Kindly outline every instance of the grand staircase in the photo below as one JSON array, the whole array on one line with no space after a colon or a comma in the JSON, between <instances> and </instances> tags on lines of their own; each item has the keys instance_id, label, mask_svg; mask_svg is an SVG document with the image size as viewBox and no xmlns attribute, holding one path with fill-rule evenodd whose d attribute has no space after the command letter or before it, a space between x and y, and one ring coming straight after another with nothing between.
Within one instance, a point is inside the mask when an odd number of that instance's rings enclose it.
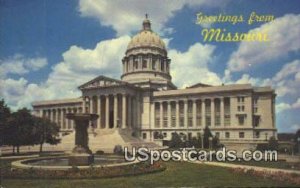
<instances>
[{"instance_id":1,"label":"grand staircase","mask_svg":"<svg viewBox=\"0 0 300 188\"><path fill-rule=\"evenodd\" d=\"M93 130L89 130L89 147L92 151L93 153L100 150L104 151L106 153L112 153L115 146L117 145L121 145L122 147L126 147L131 151L133 146L134 147L138 148L141 147L146 147L149 149L158 149L162 147L152 142L146 142L139 138L131 136L132 131L128 129L95 129ZM62 137L61 142L61 143L57 145L58 150L63 150L69 152L74 148L75 144L75 132L73 132L68 135Z\"/></svg>"}]
</instances>

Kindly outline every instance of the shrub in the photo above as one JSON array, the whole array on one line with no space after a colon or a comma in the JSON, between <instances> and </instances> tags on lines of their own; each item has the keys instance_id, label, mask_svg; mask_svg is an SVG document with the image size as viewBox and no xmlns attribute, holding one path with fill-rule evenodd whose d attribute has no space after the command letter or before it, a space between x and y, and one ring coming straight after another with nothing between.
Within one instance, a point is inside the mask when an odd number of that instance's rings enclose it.
<instances>
[{"instance_id":1,"label":"shrub","mask_svg":"<svg viewBox=\"0 0 300 188\"><path fill-rule=\"evenodd\" d=\"M183 147L184 144L180 137L178 133L174 132L173 134L172 132L172 136L171 139L169 143L169 147L172 148L178 148Z\"/></svg>"},{"instance_id":2,"label":"shrub","mask_svg":"<svg viewBox=\"0 0 300 188\"><path fill-rule=\"evenodd\" d=\"M122 155L123 155L123 147L120 145L116 145L114 148L113 152L115 153L113 154Z\"/></svg>"},{"instance_id":3,"label":"shrub","mask_svg":"<svg viewBox=\"0 0 300 188\"><path fill-rule=\"evenodd\" d=\"M99 155L103 155L105 152L101 150L97 150L95 154Z\"/></svg>"}]
</instances>

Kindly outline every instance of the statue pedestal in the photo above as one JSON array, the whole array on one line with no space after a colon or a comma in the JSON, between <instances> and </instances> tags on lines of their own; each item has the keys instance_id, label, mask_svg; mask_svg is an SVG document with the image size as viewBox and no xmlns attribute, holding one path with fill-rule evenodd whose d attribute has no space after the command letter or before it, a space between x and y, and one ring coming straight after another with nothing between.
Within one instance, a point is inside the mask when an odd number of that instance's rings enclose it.
<instances>
[{"instance_id":1,"label":"statue pedestal","mask_svg":"<svg viewBox=\"0 0 300 188\"><path fill-rule=\"evenodd\" d=\"M99 116L95 114L65 114L68 119L74 120L75 124L75 147L69 157L69 165L74 166L87 166L94 162L94 156L93 156L91 151L88 146L88 130L89 122L92 121L96 120Z\"/></svg>"}]
</instances>

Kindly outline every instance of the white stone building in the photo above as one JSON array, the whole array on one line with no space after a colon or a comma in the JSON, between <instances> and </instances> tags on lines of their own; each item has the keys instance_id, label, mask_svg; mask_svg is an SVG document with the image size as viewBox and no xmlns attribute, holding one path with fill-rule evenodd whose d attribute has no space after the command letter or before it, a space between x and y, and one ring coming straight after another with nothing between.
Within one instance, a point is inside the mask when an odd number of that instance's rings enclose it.
<instances>
[{"instance_id":1,"label":"white stone building","mask_svg":"<svg viewBox=\"0 0 300 188\"><path fill-rule=\"evenodd\" d=\"M272 136L277 136L275 122L275 91L270 87L254 87L249 84L241 84L212 86L200 83L184 89L177 89L173 83L170 73L171 63L164 43L156 33L152 31L150 21L146 18L143 23L143 28L138 34L134 36L128 45L124 58L122 59L123 73L120 80L100 76L78 87L82 92L82 97L73 99L34 102L33 105L35 115L47 117L56 122L60 125L62 133L72 132L74 126L72 121L65 119L64 114L69 113L97 113L100 117L94 124L94 130L102 132L109 130L125 130L142 141L161 143L163 139L169 140L173 132L185 135L189 138L201 135L205 126L209 127L214 135L218 136L223 144L244 144L264 142Z\"/></svg>"}]
</instances>

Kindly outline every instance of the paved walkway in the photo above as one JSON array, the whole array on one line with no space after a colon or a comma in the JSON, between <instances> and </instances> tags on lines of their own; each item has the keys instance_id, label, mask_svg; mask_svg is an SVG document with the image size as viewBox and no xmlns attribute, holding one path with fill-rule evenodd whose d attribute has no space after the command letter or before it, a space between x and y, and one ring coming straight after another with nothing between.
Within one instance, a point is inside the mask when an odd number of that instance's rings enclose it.
<instances>
[{"instance_id":1,"label":"paved walkway","mask_svg":"<svg viewBox=\"0 0 300 188\"><path fill-rule=\"evenodd\" d=\"M299 174L300 176L300 171L298 170L279 169L278 168L260 167L256 166L244 165L233 164L229 163L215 162L211 162L193 161L194 162L190 161L192 163L201 164L205 164L215 166L230 168L237 168L252 169L258 171L268 171L272 173L280 172L294 174Z\"/></svg>"}]
</instances>

